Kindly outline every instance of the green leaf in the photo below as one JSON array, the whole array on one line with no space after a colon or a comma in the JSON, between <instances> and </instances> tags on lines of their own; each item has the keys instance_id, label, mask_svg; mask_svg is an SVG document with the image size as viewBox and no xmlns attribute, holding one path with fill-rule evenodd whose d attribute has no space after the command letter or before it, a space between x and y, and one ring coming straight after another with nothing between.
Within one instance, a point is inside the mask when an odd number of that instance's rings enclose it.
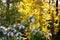
<instances>
[{"instance_id":1,"label":"green leaf","mask_svg":"<svg viewBox=\"0 0 60 40\"><path fill-rule=\"evenodd\" d=\"M27 26L29 24L28 21L22 20L21 23L22 25Z\"/></svg>"}]
</instances>

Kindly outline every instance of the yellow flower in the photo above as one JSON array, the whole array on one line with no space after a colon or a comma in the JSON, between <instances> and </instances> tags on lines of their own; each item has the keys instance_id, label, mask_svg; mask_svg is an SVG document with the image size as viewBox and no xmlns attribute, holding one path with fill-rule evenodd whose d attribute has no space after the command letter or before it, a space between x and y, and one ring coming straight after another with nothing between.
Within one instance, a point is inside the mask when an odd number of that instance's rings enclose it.
<instances>
[{"instance_id":1,"label":"yellow flower","mask_svg":"<svg viewBox=\"0 0 60 40\"><path fill-rule=\"evenodd\" d=\"M59 24L57 23L58 24L54 23L54 26L57 27L58 27Z\"/></svg>"},{"instance_id":2,"label":"yellow flower","mask_svg":"<svg viewBox=\"0 0 60 40\"><path fill-rule=\"evenodd\" d=\"M31 1L29 0L23 0L23 2L28 3Z\"/></svg>"},{"instance_id":3,"label":"yellow flower","mask_svg":"<svg viewBox=\"0 0 60 40\"><path fill-rule=\"evenodd\" d=\"M38 22L34 25L36 25L36 27L40 27L40 23Z\"/></svg>"},{"instance_id":4,"label":"yellow flower","mask_svg":"<svg viewBox=\"0 0 60 40\"><path fill-rule=\"evenodd\" d=\"M23 8L19 8L18 11L19 12L24 12L24 9Z\"/></svg>"},{"instance_id":5,"label":"yellow flower","mask_svg":"<svg viewBox=\"0 0 60 40\"><path fill-rule=\"evenodd\" d=\"M45 8L49 9L49 4L45 2L43 2L43 6L40 7Z\"/></svg>"},{"instance_id":6,"label":"yellow flower","mask_svg":"<svg viewBox=\"0 0 60 40\"><path fill-rule=\"evenodd\" d=\"M42 26L42 31L45 32L47 32L47 29L43 27Z\"/></svg>"},{"instance_id":7,"label":"yellow flower","mask_svg":"<svg viewBox=\"0 0 60 40\"><path fill-rule=\"evenodd\" d=\"M46 20L50 20L51 19L51 15L50 14L46 14Z\"/></svg>"},{"instance_id":8,"label":"yellow flower","mask_svg":"<svg viewBox=\"0 0 60 40\"><path fill-rule=\"evenodd\" d=\"M58 16L57 17L56 15L55 20L58 20Z\"/></svg>"}]
</instances>

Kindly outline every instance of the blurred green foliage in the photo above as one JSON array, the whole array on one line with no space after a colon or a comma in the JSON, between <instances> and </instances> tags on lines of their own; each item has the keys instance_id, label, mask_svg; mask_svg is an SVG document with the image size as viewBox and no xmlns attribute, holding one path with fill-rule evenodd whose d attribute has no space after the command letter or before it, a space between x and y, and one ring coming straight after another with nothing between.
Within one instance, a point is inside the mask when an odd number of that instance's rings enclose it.
<instances>
[{"instance_id":1,"label":"blurred green foliage","mask_svg":"<svg viewBox=\"0 0 60 40\"><path fill-rule=\"evenodd\" d=\"M6 0L6 2L5 3L0 0L0 25L2 25L8 27L10 25L14 24L16 22L15 19L20 16L20 15L17 10L16 7L16 5L15 4L21 0Z\"/></svg>"}]
</instances>

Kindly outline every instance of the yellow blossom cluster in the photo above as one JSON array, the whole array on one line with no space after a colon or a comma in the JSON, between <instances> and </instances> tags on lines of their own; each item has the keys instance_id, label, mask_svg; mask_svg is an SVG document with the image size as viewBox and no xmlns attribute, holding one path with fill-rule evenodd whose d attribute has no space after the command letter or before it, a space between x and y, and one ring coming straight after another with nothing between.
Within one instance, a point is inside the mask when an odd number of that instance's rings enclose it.
<instances>
[{"instance_id":1,"label":"yellow blossom cluster","mask_svg":"<svg viewBox=\"0 0 60 40\"><path fill-rule=\"evenodd\" d=\"M40 30L46 33L51 32L51 30L52 29L47 29L48 26L51 28L51 25L55 25L52 27L54 27L54 31L53 29L55 35L58 31L58 24L59 26L58 21L59 18L56 14L56 9L54 6L53 7L51 2L50 4L44 1L43 3L42 0L38 1L40 0L24 0L20 2L18 2L16 8L17 6L18 12L19 12L23 14L24 14L24 16L21 16L17 19L20 19L20 21L24 20L29 21L29 20L32 22L30 23L29 23L28 27L30 28L31 26L32 30L36 28L39 28L43 30ZM31 20L29 19L30 15L32 19L33 18L32 20ZM23 19L20 18L22 17ZM52 22L52 23L51 24L51 22Z\"/></svg>"}]
</instances>

